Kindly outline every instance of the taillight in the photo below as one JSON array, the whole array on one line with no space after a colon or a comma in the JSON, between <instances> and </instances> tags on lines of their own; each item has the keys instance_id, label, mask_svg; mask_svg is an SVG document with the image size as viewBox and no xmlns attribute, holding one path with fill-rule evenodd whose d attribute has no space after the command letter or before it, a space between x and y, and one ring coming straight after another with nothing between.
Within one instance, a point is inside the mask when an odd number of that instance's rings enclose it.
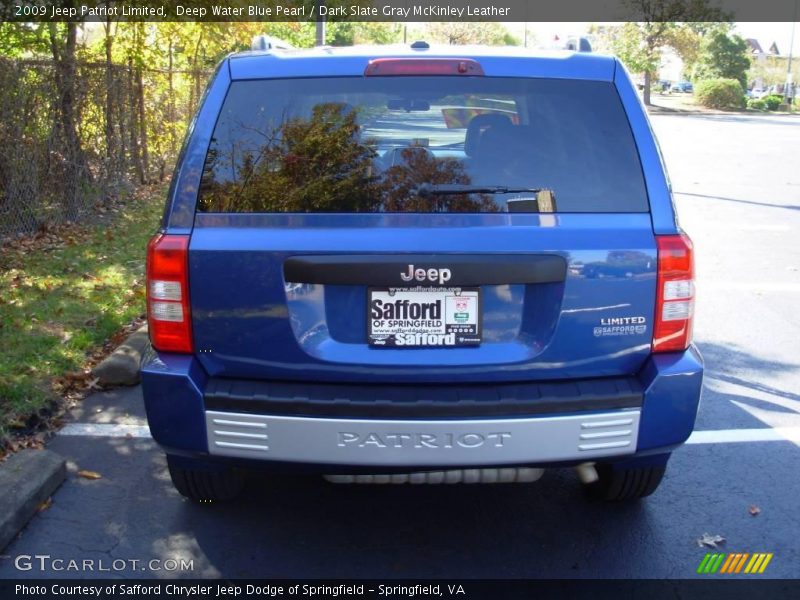
<instances>
[{"instance_id":1,"label":"taillight","mask_svg":"<svg viewBox=\"0 0 800 600\"><path fill-rule=\"evenodd\" d=\"M691 342L692 336L694 304L694 280L693 247L690 239L686 234L656 236L658 255L657 295L656 312L653 340L653 352L669 352L685 350Z\"/></svg>"},{"instance_id":2,"label":"taillight","mask_svg":"<svg viewBox=\"0 0 800 600\"><path fill-rule=\"evenodd\" d=\"M189 353L193 352L188 291L188 236L158 234L149 241L147 255L147 306L149 335L154 348L161 351L170 352Z\"/></svg>"},{"instance_id":3,"label":"taillight","mask_svg":"<svg viewBox=\"0 0 800 600\"><path fill-rule=\"evenodd\" d=\"M462 75L483 76L484 72L480 64L473 59L427 58L380 58L369 61L364 73L365 76L413 76Z\"/></svg>"}]
</instances>

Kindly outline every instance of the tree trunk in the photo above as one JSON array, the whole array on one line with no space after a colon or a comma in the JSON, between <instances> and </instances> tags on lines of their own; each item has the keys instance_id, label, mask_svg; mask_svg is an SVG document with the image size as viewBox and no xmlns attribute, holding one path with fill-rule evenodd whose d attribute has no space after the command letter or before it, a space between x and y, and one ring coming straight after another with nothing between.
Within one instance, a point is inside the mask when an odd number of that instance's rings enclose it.
<instances>
[{"instance_id":1,"label":"tree trunk","mask_svg":"<svg viewBox=\"0 0 800 600\"><path fill-rule=\"evenodd\" d=\"M644 78L643 101L646 106L651 106L651 81L652 75L650 71L646 70L644 73Z\"/></svg>"},{"instance_id":2,"label":"tree trunk","mask_svg":"<svg viewBox=\"0 0 800 600\"><path fill-rule=\"evenodd\" d=\"M128 139L126 118L126 114L124 110L117 111L118 140L117 149L117 164L121 174L126 178L130 173L128 155ZM126 106L125 98L126 94L124 74L123 69L118 69L116 85L114 89L116 102L116 106L121 107Z\"/></svg>"},{"instance_id":3,"label":"tree trunk","mask_svg":"<svg viewBox=\"0 0 800 600\"><path fill-rule=\"evenodd\" d=\"M55 79L58 98L58 122L64 148L65 169L64 194L64 207L67 219L73 220L77 217L79 210L79 192L82 182L90 175L80 145L75 116L76 49L77 41L77 24L73 22L64 23L65 37L62 43L58 35L58 24L49 23L50 44L55 66Z\"/></svg>"},{"instance_id":4,"label":"tree trunk","mask_svg":"<svg viewBox=\"0 0 800 600\"><path fill-rule=\"evenodd\" d=\"M174 133L174 126L176 118L175 96L174 87L174 75L173 71L174 67L173 56L173 42L170 38L168 52L168 88L169 92L168 109L169 134L170 142L170 150L173 155L176 153L176 137Z\"/></svg>"},{"instance_id":5,"label":"tree trunk","mask_svg":"<svg viewBox=\"0 0 800 600\"><path fill-rule=\"evenodd\" d=\"M142 180L143 184L148 183L149 177L149 154L147 130L147 124L145 106L144 91L143 74L140 66L137 70L137 98L139 118L139 126L141 145L142 171L144 176Z\"/></svg>"},{"instance_id":6,"label":"tree trunk","mask_svg":"<svg viewBox=\"0 0 800 600\"><path fill-rule=\"evenodd\" d=\"M140 183L144 183L145 177L140 153L138 127L139 127L137 105L129 105L128 113L130 118L129 125L129 136L133 163L137 173ZM133 62L132 58L129 58L128 65L128 98L136 98L136 89Z\"/></svg>"},{"instance_id":7,"label":"tree trunk","mask_svg":"<svg viewBox=\"0 0 800 600\"><path fill-rule=\"evenodd\" d=\"M193 86L190 98L190 107L189 114L194 114L195 110L196 102L199 102L200 92L200 74L198 66L198 60L201 43L203 39L203 30L201 30L194 51L192 62L192 66Z\"/></svg>"},{"instance_id":8,"label":"tree trunk","mask_svg":"<svg viewBox=\"0 0 800 600\"><path fill-rule=\"evenodd\" d=\"M114 120L113 111L114 107L113 94L114 78L112 56L113 41L114 41L111 31L112 23L110 17L108 17L105 25L106 85L105 130L106 146L106 158L109 179L112 173L116 176L116 169L114 163L115 158L114 127Z\"/></svg>"}]
</instances>

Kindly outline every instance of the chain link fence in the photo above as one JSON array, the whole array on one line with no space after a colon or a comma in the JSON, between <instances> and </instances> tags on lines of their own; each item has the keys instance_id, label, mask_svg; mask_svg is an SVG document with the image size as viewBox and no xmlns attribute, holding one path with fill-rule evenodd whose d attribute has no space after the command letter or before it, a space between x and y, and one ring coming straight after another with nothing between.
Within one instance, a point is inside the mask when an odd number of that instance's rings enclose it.
<instances>
[{"instance_id":1,"label":"chain link fence","mask_svg":"<svg viewBox=\"0 0 800 600\"><path fill-rule=\"evenodd\" d=\"M65 77L52 61L0 59L0 239L17 234L27 234L75 220L99 206L123 195L135 186L163 181L169 175L189 120L211 73L146 69L132 65L107 65L103 63L77 63L69 103L60 98L57 77Z\"/></svg>"}]
</instances>

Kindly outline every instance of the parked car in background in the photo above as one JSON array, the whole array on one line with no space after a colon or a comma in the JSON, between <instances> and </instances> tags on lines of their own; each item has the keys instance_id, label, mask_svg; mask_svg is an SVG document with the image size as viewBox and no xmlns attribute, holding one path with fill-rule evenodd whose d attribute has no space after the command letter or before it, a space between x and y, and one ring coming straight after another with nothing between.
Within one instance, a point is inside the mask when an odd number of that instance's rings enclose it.
<instances>
[{"instance_id":1,"label":"parked car in background","mask_svg":"<svg viewBox=\"0 0 800 600\"><path fill-rule=\"evenodd\" d=\"M654 90L662 92L669 92L671 83L667 80L651 80L651 90ZM644 90L645 85L643 79L640 79L635 82L637 89L641 91Z\"/></svg>"},{"instance_id":2,"label":"parked car in background","mask_svg":"<svg viewBox=\"0 0 800 600\"><path fill-rule=\"evenodd\" d=\"M693 84L688 81L679 81L681 82L676 82L672 84L671 89L672 92L687 93L693 93Z\"/></svg>"},{"instance_id":3,"label":"parked car in background","mask_svg":"<svg viewBox=\"0 0 800 600\"><path fill-rule=\"evenodd\" d=\"M754 87L746 92L746 96L749 98L758 99L762 98L768 94L768 90L762 87Z\"/></svg>"}]
</instances>

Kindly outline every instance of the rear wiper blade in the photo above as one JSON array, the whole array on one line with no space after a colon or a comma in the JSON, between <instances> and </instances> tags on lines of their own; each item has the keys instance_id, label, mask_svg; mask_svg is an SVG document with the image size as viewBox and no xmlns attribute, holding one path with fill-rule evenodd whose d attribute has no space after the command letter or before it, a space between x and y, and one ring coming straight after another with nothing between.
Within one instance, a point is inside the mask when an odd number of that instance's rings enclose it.
<instances>
[{"instance_id":1,"label":"rear wiper blade","mask_svg":"<svg viewBox=\"0 0 800 600\"><path fill-rule=\"evenodd\" d=\"M422 184L412 192L416 195L422 197L445 195L472 194L470 193L482 194L532 193L537 194L545 188L516 187L504 186L480 186L465 184Z\"/></svg>"}]
</instances>

